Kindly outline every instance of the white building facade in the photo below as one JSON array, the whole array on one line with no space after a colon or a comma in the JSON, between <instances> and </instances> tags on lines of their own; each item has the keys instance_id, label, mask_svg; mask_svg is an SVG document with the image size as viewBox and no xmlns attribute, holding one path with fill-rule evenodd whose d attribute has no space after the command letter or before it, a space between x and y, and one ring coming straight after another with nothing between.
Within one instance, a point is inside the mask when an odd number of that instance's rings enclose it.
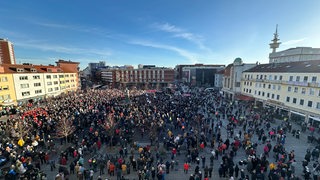
<instances>
[{"instance_id":1,"label":"white building facade","mask_svg":"<svg viewBox=\"0 0 320 180\"><path fill-rule=\"evenodd\" d=\"M283 51L275 52L269 54L269 63L276 63L291 62L302 61L319 60L320 58L320 48L302 47L297 47L295 48L291 48Z\"/></svg>"},{"instance_id":2,"label":"white building facade","mask_svg":"<svg viewBox=\"0 0 320 180\"><path fill-rule=\"evenodd\" d=\"M256 103L260 103L264 106L269 106L289 112L288 113L290 118L300 119L301 121L310 122L320 122L320 60L314 60L312 61L304 61L284 63L275 63L259 65L253 68L243 72L241 83L241 93L255 98Z\"/></svg>"},{"instance_id":3,"label":"white building facade","mask_svg":"<svg viewBox=\"0 0 320 180\"><path fill-rule=\"evenodd\" d=\"M49 97L56 96L69 91L73 91L77 89L76 77L76 73L14 73L13 76L14 83L16 96L18 102L19 101L26 100L31 98L34 99L45 97Z\"/></svg>"},{"instance_id":4,"label":"white building facade","mask_svg":"<svg viewBox=\"0 0 320 180\"><path fill-rule=\"evenodd\" d=\"M247 70L256 66L256 64L244 64L241 58L236 58L233 63L228 65L225 69L223 77L223 83L222 92L224 96L225 97L233 101L234 100L235 100L236 95L241 94L241 90L240 86L241 82L242 74L243 71Z\"/></svg>"}]
</instances>

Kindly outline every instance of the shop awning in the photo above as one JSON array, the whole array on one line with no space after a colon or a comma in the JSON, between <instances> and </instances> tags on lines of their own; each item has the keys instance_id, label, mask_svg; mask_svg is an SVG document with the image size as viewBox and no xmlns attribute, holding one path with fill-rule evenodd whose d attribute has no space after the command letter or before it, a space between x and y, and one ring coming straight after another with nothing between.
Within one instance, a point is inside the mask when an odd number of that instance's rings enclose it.
<instances>
[{"instance_id":1,"label":"shop awning","mask_svg":"<svg viewBox=\"0 0 320 180\"><path fill-rule=\"evenodd\" d=\"M5 106L17 105L18 104L14 101L10 99L8 99L2 102L0 102L0 105Z\"/></svg>"},{"instance_id":2,"label":"shop awning","mask_svg":"<svg viewBox=\"0 0 320 180\"><path fill-rule=\"evenodd\" d=\"M249 96L244 95L240 94L242 95L236 95L235 98L236 100L249 101L254 101L254 98Z\"/></svg>"},{"instance_id":3,"label":"shop awning","mask_svg":"<svg viewBox=\"0 0 320 180\"><path fill-rule=\"evenodd\" d=\"M305 117L306 115L299 112L293 111L291 110L290 112L294 114L299 115Z\"/></svg>"},{"instance_id":4,"label":"shop awning","mask_svg":"<svg viewBox=\"0 0 320 180\"><path fill-rule=\"evenodd\" d=\"M309 118L314 119L312 120L319 121L320 123L320 117L315 117L310 115Z\"/></svg>"}]
</instances>

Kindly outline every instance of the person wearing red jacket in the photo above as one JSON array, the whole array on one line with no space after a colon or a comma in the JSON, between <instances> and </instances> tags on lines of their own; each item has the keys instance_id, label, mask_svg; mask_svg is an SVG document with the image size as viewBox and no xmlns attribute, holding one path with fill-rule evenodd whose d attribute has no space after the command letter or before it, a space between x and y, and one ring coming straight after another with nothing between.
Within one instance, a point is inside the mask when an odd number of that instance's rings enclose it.
<instances>
[{"instance_id":1,"label":"person wearing red jacket","mask_svg":"<svg viewBox=\"0 0 320 180\"><path fill-rule=\"evenodd\" d=\"M64 155L61 159L60 164L62 165L66 165L67 163L66 157Z\"/></svg>"},{"instance_id":2,"label":"person wearing red jacket","mask_svg":"<svg viewBox=\"0 0 320 180\"><path fill-rule=\"evenodd\" d=\"M184 164L184 170L185 174L188 174L188 171L190 166L186 161Z\"/></svg>"}]
</instances>

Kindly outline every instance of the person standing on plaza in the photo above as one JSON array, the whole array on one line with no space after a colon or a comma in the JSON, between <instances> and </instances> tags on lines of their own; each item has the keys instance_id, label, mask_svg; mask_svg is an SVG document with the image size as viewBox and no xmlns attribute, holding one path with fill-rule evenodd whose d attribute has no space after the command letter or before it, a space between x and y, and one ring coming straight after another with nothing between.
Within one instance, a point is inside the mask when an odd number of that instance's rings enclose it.
<instances>
[{"instance_id":1,"label":"person standing on plaza","mask_svg":"<svg viewBox=\"0 0 320 180\"><path fill-rule=\"evenodd\" d=\"M92 180L93 180L94 172L94 170L92 168L89 172L89 179Z\"/></svg>"},{"instance_id":2,"label":"person standing on plaza","mask_svg":"<svg viewBox=\"0 0 320 180\"><path fill-rule=\"evenodd\" d=\"M155 168L153 166L151 169L151 174L152 180L155 180L156 172Z\"/></svg>"},{"instance_id":3,"label":"person standing on plaza","mask_svg":"<svg viewBox=\"0 0 320 180\"><path fill-rule=\"evenodd\" d=\"M190 167L188 163L186 161L184 164L184 170L185 174L188 174L189 167Z\"/></svg>"},{"instance_id":4,"label":"person standing on plaza","mask_svg":"<svg viewBox=\"0 0 320 180\"><path fill-rule=\"evenodd\" d=\"M210 166L208 170L209 176L210 179L212 177L213 167L214 166Z\"/></svg>"},{"instance_id":5,"label":"person standing on plaza","mask_svg":"<svg viewBox=\"0 0 320 180\"><path fill-rule=\"evenodd\" d=\"M74 174L75 172L75 163L73 162L71 162L69 166L70 172L70 174Z\"/></svg>"},{"instance_id":6,"label":"person standing on plaza","mask_svg":"<svg viewBox=\"0 0 320 180\"><path fill-rule=\"evenodd\" d=\"M122 174L125 174L127 171L127 166L124 162L121 166L122 172Z\"/></svg>"},{"instance_id":7,"label":"person standing on plaza","mask_svg":"<svg viewBox=\"0 0 320 180\"><path fill-rule=\"evenodd\" d=\"M116 168L117 170L116 175L117 173L117 180L121 180L122 173L122 169L120 168Z\"/></svg>"},{"instance_id":8,"label":"person standing on plaza","mask_svg":"<svg viewBox=\"0 0 320 180\"><path fill-rule=\"evenodd\" d=\"M236 165L234 169L235 177L237 179L239 174L239 170L240 170L237 164Z\"/></svg>"},{"instance_id":9,"label":"person standing on plaza","mask_svg":"<svg viewBox=\"0 0 320 180\"><path fill-rule=\"evenodd\" d=\"M99 165L100 175L103 175L104 173L104 171L105 165L103 161L99 161Z\"/></svg>"},{"instance_id":10,"label":"person standing on plaza","mask_svg":"<svg viewBox=\"0 0 320 180\"><path fill-rule=\"evenodd\" d=\"M110 176L114 176L115 166L113 163L110 163L109 168L109 174Z\"/></svg>"},{"instance_id":11,"label":"person standing on plaza","mask_svg":"<svg viewBox=\"0 0 320 180\"><path fill-rule=\"evenodd\" d=\"M204 169L204 176L207 177L208 177L209 173L209 169L207 165Z\"/></svg>"},{"instance_id":12,"label":"person standing on plaza","mask_svg":"<svg viewBox=\"0 0 320 180\"><path fill-rule=\"evenodd\" d=\"M202 161L202 168L205 168L205 164L206 158L203 154L201 157Z\"/></svg>"},{"instance_id":13,"label":"person standing on plaza","mask_svg":"<svg viewBox=\"0 0 320 180\"><path fill-rule=\"evenodd\" d=\"M170 165L171 165L169 161L166 161L165 165L166 167L166 173L169 174L170 172Z\"/></svg>"},{"instance_id":14,"label":"person standing on plaza","mask_svg":"<svg viewBox=\"0 0 320 180\"><path fill-rule=\"evenodd\" d=\"M195 180L194 176L193 175L192 173L189 178L189 180Z\"/></svg>"}]
</instances>

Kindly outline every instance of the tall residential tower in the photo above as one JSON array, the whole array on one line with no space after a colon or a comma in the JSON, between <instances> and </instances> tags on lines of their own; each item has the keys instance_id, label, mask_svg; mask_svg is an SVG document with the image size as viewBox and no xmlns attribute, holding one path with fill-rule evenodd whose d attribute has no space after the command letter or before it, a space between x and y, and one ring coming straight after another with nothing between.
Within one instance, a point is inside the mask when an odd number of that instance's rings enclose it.
<instances>
[{"instance_id":1,"label":"tall residential tower","mask_svg":"<svg viewBox=\"0 0 320 180\"><path fill-rule=\"evenodd\" d=\"M16 62L14 52L13 44L9 41L6 39L1 39L0 37L0 64L16 64Z\"/></svg>"}]
</instances>

